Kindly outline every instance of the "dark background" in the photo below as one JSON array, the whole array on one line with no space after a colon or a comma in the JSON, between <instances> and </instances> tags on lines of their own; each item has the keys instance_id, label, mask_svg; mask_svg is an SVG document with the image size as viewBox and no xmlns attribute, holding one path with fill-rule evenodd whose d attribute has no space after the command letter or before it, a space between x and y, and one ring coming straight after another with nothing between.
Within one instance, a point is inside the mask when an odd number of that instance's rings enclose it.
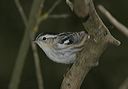
<instances>
[{"instance_id":1,"label":"dark background","mask_svg":"<svg viewBox=\"0 0 128 89\"><path fill-rule=\"evenodd\" d=\"M110 46L104 53L100 58L99 66L96 67L91 70L86 77L83 84L82 85L82 89L117 89L120 85L125 79L128 75L128 39L121 33L115 28L99 13L103 20L105 24L109 29L113 36L121 41L122 44L118 47ZM24 31L25 26L24 25L18 10L15 5L14 0L0 0L0 89L7 89L15 62L21 42ZM39 32L38 33L45 31L52 32L75 31L79 31L83 29L81 25L78 20L73 15L68 6L66 5L65 0L61 0L63 1L56 7L52 14L60 14L67 13L73 16L65 19L48 19L42 23L41 24L39 28ZM45 89L59 89L62 80L66 70L67 70L68 65L60 64L55 63L48 59L46 56L38 46L38 50L41 62L41 66L43 75L44 85ZM111 12L120 22L128 27L128 0L94 0L95 4L96 5L101 4ZM23 72L20 84L19 89L38 89L36 77L35 68L32 52L30 47L25 63ZM21 0L22 6L23 6L26 13L28 15L32 1L30 0ZM45 5L43 12L46 12L52 5L55 1L56 0L46 0Z\"/></svg>"}]
</instances>

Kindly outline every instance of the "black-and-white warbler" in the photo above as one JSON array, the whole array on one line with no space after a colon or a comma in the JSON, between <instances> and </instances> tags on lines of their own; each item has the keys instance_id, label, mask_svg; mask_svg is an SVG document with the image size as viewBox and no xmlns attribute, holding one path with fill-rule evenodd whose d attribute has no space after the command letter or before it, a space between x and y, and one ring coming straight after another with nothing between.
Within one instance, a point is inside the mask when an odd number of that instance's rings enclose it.
<instances>
[{"instance_id":1,"label":"black-and-white warbler","mask_svg":"<svg viewBox=\"0 0 128 89\"><path fill-rule=\"evenodd\" d=\"M50 33L42 33L37 36L35 41L39 46L51 60L52 60L59 63L69 64L74 62L77 56L77 53L81 51L83 48L84 42L91 37L86 33L84 32L86 31L82 31L80 32L65 32L56 34Z\"/></svg>"}]
</instances>

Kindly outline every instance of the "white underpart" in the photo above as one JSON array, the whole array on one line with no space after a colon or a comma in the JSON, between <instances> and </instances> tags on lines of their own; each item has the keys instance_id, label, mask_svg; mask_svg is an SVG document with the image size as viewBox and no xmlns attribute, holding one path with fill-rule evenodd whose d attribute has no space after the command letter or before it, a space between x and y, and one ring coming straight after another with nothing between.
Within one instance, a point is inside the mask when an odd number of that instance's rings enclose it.
<instances>
[{"instance_id":1,"label":"white underpart","mask_svg":"<svg viewBox=\"0 0 128 89\"><path fill-rule=\"evenodd\" d=\"M47 56L52 60L59 63L65 63L66 64L73 63L76 57L76 55L72 54L70 53L72 52L66 52L56 53L55 54L54 49L50 48L46 48L44 49L42 48Z\"/></svg>"},{"instance_id":2,"label":"white underpart","mask_svg":"<svg viewBox=\"0 0 128 89\"><path fill-rule=\"evenodd\" d=\"M72 53L72 50L64 51L63 50L61 51L62 50L55 52L56 51L52 48L49 48L44 46L43 44L39 43L38 44L42 49L48 57L50 59L53 61L58 62L56 63L60 63L69 64L74 62L76 58L76 54ZM61 46L62 46L62 45L61 44ZM64 46L64 45L63 44L63 46Z\"/></svg>"},{"instance_id":3,"label":"white underpart","mask_svg":"<svg viewBox=\"0 0 128 89\"><path fill-rule=\"evenodd\" d=\"M66 47L66 45L64 44L59 44L58 42L57 46L58 48L62 48L61 49Z\"/></svg>"}]
</instances>

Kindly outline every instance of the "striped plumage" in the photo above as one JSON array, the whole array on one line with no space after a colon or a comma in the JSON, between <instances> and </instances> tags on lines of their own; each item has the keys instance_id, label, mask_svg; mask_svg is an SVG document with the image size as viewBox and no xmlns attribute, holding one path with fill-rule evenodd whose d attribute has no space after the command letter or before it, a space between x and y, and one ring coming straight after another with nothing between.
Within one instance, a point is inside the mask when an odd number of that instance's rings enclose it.
<instances>
[{"instance_id":1,"label":"striped plumage","mask_svg":"<svg viewBox=\"0 0 128 89\"><path fill-rule=\"evenodd\" d=\"M88 39L89 39L89 35L83 31L79 32L67 32L52 34L54 33L42 33L38 35L35 41L39 46L45 53L50 59L56 62L61 63L69 64L74 62L76 58L77 54L77 52L81 51L83 47L84 42Z\"/></svg>"}]
</instances>

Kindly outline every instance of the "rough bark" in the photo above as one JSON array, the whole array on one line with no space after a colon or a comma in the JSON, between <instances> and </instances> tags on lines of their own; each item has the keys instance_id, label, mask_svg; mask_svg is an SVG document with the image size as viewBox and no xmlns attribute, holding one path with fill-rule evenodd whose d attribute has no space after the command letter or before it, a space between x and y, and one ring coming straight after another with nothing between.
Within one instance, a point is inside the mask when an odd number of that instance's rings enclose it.
<instances>
[{"instance_id":1,"label":"rough bark","mask_svg":"<svg viewBox=\"0 0 128 89\"><path fill-rule=\"evenodd\" d=\"M83 25L84 27L90 35L92 37L87 41L86 41L84 45L84 49L79 53L78 54L77 60L72 66L65 76L62 83L61 88L62 89L80 89L80 87L84 79L92 67L96 66L98 63L100 57L107 47L108 45L112 44L117 46L120 45L120 42L113 37L110 33L109 31L103 23L96 12L96 11L93 4L92 0L85 1L83 0L83 3L86 2L88 2L88 4L82 4L80 5L88 5L89 13L88 12L89 17L86 22L83 22ZM77 0L75 1L80 3L78 4L82 3L82 0ZM83 10L79 11L82 13L82 11L85 11ZM76 15L79 13L75 12ZM83 14L82 14L82 18L84 16ZM87 15L87 13L85 15L86 17ZM76 6L74 9L77 8ZM74 3L76 4L78 3Z\"/></svg>"}]
</instances>

